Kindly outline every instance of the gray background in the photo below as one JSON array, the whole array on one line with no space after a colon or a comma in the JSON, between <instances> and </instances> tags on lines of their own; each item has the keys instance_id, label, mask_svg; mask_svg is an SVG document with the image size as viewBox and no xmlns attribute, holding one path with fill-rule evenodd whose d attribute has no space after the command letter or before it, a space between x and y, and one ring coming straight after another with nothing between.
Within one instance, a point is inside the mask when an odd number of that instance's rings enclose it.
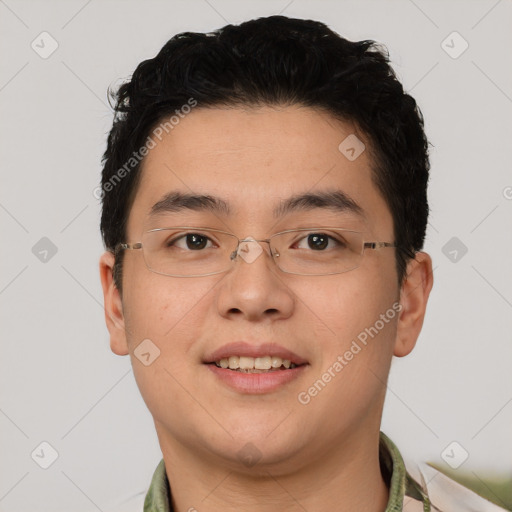
<instances>
[{"instance_id":1,"label":"gray background","mask_svg":"<svg viewBox=\"0 0 512 512\"><path fill-rule=\"evenodd\" d=\"M151 418L135 385L129 358L112 355L104 322L97 261L102 249L99 233L99 202L92 196L100 175L100 160L112 117L106 98L106 87L128 77L140 61L154 56L166 40L179 31L207 31L251 18L278 13L324 21L349 40L374 39L387 44L398 76L421 105L432 147L431 214L426 250L434 257L435 283L424 328L417 347L409 357L394 361L382 429L395 440L408 460L436 460L446 465L446 447L456 441L447 452L457 461L470 454L457 471L472 471L478 476L494 471L510 473L512 466L512 380L511 376L512 248L512 174L510 169L512 130L512 70L510 66L512 3L506 0L464 1L261 1L189 0L159 1L30 1L0 0L0 129L1 161L0 218L2 230L0 305L2 332L0 364L0 512L103 510L146 487L161 456ZM60 456L46 470L39 466L50 463L52 450L41 443L47 441ZM53 41L59 47L48 57Z\"/></svg>"}]
</instances>

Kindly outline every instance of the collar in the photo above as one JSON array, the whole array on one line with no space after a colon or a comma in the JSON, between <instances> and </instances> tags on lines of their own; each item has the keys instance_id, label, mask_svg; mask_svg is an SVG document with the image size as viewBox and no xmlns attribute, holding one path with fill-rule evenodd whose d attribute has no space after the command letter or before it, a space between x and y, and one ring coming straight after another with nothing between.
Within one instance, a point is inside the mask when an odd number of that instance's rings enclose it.
<instances>
[{"instance_id":1,"label":"collar","mask_svg":"<svg viewBox=\"0 0 512 512\"><path fill-rule=\"evenodd\" d=\"M379 457L382 473L389 488L389 499L385 512L398 512L403 510L404 500L415 501L422 512L430 512L431 508L429 500L427 496L416 481L407 473L403 459L398 449L388 437L381 432L380 434ZM155 471L144 502L144 512L173 512L170 487L165 468L164 460L162 458Z\"/></svg>"}]
</instances>

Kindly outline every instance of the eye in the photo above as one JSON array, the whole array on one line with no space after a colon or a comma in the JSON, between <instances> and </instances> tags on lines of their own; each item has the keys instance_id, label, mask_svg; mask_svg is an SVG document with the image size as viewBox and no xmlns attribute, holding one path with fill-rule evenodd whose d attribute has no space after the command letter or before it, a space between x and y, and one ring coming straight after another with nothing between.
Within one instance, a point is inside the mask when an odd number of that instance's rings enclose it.
<instances>
[{"instance_id":1,"label":"eye","mask_svg":"<svg viewBox=\"0 0 512 512\"><path fill-rule=\"evenodd\" d=\"M324 233L311 233L297 242L297 248L302 249L311 249L315 251L322 251L328 248L342 247L346 246L343 240L337 240L330 236Z\"/></svg>"},{"instance_id":2,"label":"eye","mask_svg":"<svg viewBox=\"0 0 512 512\"><path fill-rule=\"evenodd\" d=\"M186 234L168 241L167 244L168 247L174 246L182 249L195 251L205 249L203 248L212 247L211 241L207 236L196 233L188 233ZM207 244L210 243L210 246Z\"/></svg>"}]
</instances>

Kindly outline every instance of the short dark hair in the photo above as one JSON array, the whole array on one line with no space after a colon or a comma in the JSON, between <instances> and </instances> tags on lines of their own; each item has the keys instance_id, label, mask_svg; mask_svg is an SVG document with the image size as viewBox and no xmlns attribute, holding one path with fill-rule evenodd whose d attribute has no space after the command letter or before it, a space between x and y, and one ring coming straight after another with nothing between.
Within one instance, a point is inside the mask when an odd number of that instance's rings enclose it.
<instances>
[{"instance_id":1,"label":"short dark hair","mask_svg":"<svg viewBox=\"0 0 512 512\"><path fill-rule=\"evenodd\" d=\"M385 48L370 40L351 42L331 30L321 22L276 16L271 16L224 27L211 33L183 32L172 37L154 58L139 63L131 79L109 94L115 103L114 121L103 158L101 231L106 248L114 252L117 245L125 240L126 223L138 184L141 158L136 152L143 146L152 130L163 120L173 115L193 98L199 108L223 107L300 105L326 111L339 120L352 122L367 137L371 156L373 180L386 202L393 217L395 241L398 245L396 261L399 284L404 277L407 263L423 246L428 216L427 187L429 170L428 143L424 131L423 117L414 99L404 91L389 63L389 55ZM116 258L114 273L116 285L120 290L122 252ZM128 160L134 164L127 170Z\"/></svg>"}]
</instances>

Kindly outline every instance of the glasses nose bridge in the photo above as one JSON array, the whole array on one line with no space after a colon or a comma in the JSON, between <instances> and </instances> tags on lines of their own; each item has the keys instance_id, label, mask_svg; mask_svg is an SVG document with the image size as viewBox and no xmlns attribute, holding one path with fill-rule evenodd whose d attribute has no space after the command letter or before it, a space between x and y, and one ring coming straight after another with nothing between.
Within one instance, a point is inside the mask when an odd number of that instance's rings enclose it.
<instances>
[{"instance_id":1,"label":"glasses nose bridge","mask_svg":"<svg viewBox=\"0 0 512 512\"><path fill-rule=\"evenodd\" d=\"M269 253L270 257L274 260L274 255L272 251L271 238L263 239L255 239L250 236L242 239L237 238L237 245L235 249L231 252L230 257L231 262L237 258L235 257L240 256L241 244L246 243L257 243L259 246L261 242L267 243L269 247ZM241 258L243 259L247 261L246 258Z\"/></svg>"}]
</instances>

